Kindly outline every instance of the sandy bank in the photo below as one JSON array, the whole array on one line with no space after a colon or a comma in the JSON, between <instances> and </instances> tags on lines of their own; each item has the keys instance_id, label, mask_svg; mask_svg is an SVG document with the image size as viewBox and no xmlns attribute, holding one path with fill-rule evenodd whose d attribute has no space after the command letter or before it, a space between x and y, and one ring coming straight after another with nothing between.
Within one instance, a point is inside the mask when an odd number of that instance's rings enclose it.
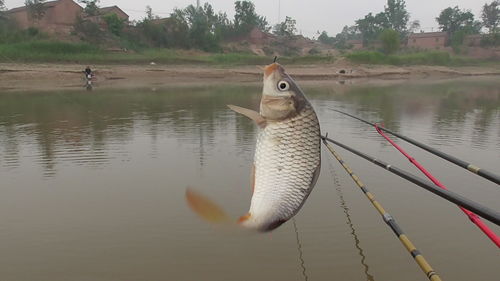
<instances>
[{"instance_id":1,"label":"sandy bank","mask_svg":"<svg viewBox=\"0 0 500 281\"><path fill-rule=\"evenodd\" d=\"M92 67L96 74L94 85L98 87L160 87L168 85L226 83L248 83L261 81L262 70L255 66L226 66L164 65L99 65ZM356 79L360 80L371 79L424 79L429 78L438 79L462 76L485 75L500 75L500 68L470 67L416 66L399 67L393 66L377 66L355 65L340 61L334 64L308 65L292 65L286 67L288 72L299 81L328 81ZM43 90L74 88L82 87L84 83L82 71L85 67L84 65L70 64L0 64L0 91ZM342 69L346 73L341 73Z\"/></svg>"}]
</instances>

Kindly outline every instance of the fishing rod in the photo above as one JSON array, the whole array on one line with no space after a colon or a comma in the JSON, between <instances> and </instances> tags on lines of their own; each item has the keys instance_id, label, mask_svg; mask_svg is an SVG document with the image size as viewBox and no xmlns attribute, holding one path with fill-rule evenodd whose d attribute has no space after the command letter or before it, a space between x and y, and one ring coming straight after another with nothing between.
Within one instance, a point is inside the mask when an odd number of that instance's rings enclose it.
<instances>
[{"instance_id":1,"label":"fishing rod","mask_svg":"<svg viewBox=\"0 0 500 281\"><path fill-rule=\"evenodd\" d=\"M431 153L467 170L478 175L495 183L500 185L500 176L496 174L489 171L483 169L477 166L457 158L453 156L440 151L403 135L397 133L385 128L380 129L384 131L408 142ZM358 120L365 123L369 125L375 126L375 124L366 120L342 111L333 109L333 111L343 114Z\"/></svg>"},{"instance_id":2,"label":"fishing rod","mask_svg":"<svg viewBox=\"0 0 500 281\"><path fill-rule=\"evenodd\" d=\"M384 221L393 231L407 250L412 256L421 269L431 281L440 281L442 280L426 260L422 254L414 245L406 235L396 221L382 206L375 198L373 194L369 191L359 178L349 167L343 159L336 152L331 145L326 142L327 138L323 136L323 142L331 153L338 161L366 196L378 212L381 214Z\"/></svg>"},{"instance_id":3,"label":"fishing rod","mask_svg":"<svg viewBox=\"0 0 500 281\"><path fill-rule=\"evenodd\" d=\"M447 190L447 188L436 178L428 171L414 158L385 134L382 131L379 125L375 124L375 128L379 134L383 137L393 146L400 152L414 165L429 179L436 185L442 189ZM474 213L464 208L459 206L459 207L479 229L500 249L500 239L480 218Z\"/></svg>"},{"instance_id":4,"label":"fishing rod","mask_svg":"<svg viewBox=\"0 0 500 281\"><path fill-rule=\"evenodd\" d=\"M446 200L465 208L473 212L495 224L500 226L500 213L453 192L435 187L435 186L416 176L389 164L368 155L336 141L330 138L322 136L322 139L337 145L381 167L413 183L441 197Z\"/></svg>"}]
</instances>

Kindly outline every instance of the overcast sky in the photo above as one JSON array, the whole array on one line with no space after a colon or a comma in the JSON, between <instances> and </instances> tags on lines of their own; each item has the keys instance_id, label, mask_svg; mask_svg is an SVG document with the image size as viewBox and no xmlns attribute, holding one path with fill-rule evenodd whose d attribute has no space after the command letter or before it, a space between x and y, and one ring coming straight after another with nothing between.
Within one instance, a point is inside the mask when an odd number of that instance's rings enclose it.
<instances>
[{"instance_id":1,"label":"overcast sky","mask_svg":"<svg viewBox=\"0 0 500 281\"><path fill-rule=\"evenodd\" d=\"M308 0L304 1L296 0L253 0L257 13L266 17L270 24L278 23L278 16L283 20L287 15L297 20L297 28L302 34L311 37L318 31L326 30L330 35L334 35L342 30L343 25L353 25L355 20L363 17L370 12L376 13L382 11L387 0ZM441 10L447 7L458 5L462 9L470 10L479 20L482 5L493 0L406 0L407 8L411 16L410 20L419 20L424 31L436 31L438 26L435 20ZM175 7L182 8L190 4L196 4L196 0L147 0L143 1L131 0L100 0L100 7L116 5L129 14L131 20L144 18L146 5L151 5L153 13L161 17L167 17ZM215 11L225 11L231 19L234 15L234 0L210 0ZM7 8L12 8L24 5L24 0L5 0ZM207 2L200 0L201 3Z\"/></svg>"}]
</instances>

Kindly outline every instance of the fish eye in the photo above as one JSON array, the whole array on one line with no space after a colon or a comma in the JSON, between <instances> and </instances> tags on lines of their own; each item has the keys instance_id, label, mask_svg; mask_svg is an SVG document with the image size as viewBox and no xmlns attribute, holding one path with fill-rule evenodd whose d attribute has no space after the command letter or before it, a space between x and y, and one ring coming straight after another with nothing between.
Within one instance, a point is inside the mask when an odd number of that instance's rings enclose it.
<instances>
[{"instance_id":1,"label":"fish eye","mask_svg":"<svg viewBox=\"0 0 500 281\"><path fill-rule=\"evenodd\" d=\"M279 81L277 87L278 85L278 90L283 91L285 91L289 89L290 87L288 82L284 81Z\"/></svg>"}]
</instances>

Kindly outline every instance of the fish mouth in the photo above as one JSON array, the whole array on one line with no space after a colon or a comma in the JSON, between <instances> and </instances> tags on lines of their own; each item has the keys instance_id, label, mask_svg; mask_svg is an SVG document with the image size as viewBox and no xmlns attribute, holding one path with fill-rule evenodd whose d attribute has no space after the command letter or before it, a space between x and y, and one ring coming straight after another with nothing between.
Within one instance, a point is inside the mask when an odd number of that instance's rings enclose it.
<instances>
[{"instance_id":1,"label":"fish mouth","mask_svg":"<svg viewBox=\"0 0 500 281\"><path fill-rule=\"evenodd\" d=\"M280 70L278 69L282 68L280 64L276 63L271 63L273 64L267 65L264 69L264 74L265 78L269 77L272 74L277 70Z\"/></svg>"}]
</instances>

